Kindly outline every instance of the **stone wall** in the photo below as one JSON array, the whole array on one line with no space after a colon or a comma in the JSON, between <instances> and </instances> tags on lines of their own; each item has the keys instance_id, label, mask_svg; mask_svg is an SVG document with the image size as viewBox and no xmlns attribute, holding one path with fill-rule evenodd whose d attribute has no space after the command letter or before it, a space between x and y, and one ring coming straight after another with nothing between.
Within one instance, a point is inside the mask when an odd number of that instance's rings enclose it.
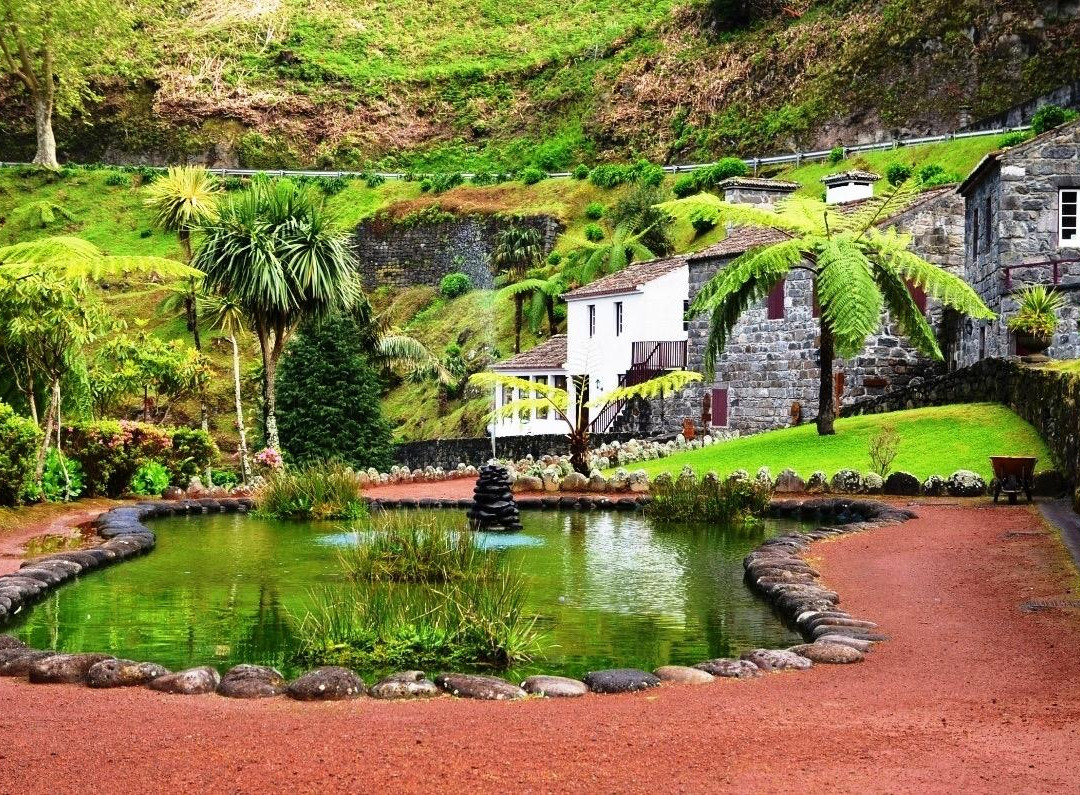
<instances>
[{"instance_id":1,"label":"stone wall","mask_svg":"<svg viewBox=\"0 0 1080 795\"><path fill-rule=\"evenodd\" d=\"M1014 127L1030 122L1036 111L1041 107L1048 104L1054 104L1064 107L1080 110L1080 80L1061 86L1036 98L1028 100L991 116L983 118L977 122L963 127L961 131L991 130L1006 127Z\"/></svg>"},{"instance_id":2,"label":"stone wall","mask_svg":"<svg viewBox=\"0 0 1080 795\"><path fill-rule=\"evenodd\" d=\"M480 466L491 458L491 437L469 437L418 441L402 443L396 446L394 454L394 463L414 469L428 466L441 467L448 470L456 468L461 463ZM531 454L535 459L545 455L568 455L568 441L564 434L543 435L499 437L495 443L498 458L518 460ZM593 447L613 441L625 442L638 436L633 433L610 433L592 435Z\"/></svg>"},{"instance_id":3,"label":"stone wall","mask_svg":"<svg viewBox=\"0 0 1080 795\"><path fill-rule=\"evenodd\" d=\"M462 272L468 274L476 288L491 288L493 283L491 258L498 232L513 223L535 227L542 233L544 253L550 251L562 229L561 224L553 217L541 215L518 219L497 215L468 215L430 223L394 222L384 218L374 218L363 223L355 230L354 241L361 266L365 290L385 285L397 288L416 286L437 286L444 275L451 272Z\"/></svg>"},{"instance_id":4,"label":"stone wall","mask_svg":"<svg viewBox=\"0 0 1080 795\"><path fill-rule=\"evenodd\" d=\"M790 424L796 410L804 422L812 421L817 414L819 373L818 353L819 319L814 317L812 275L806 270L792 270L785 282L784 318L769 320L764 301L744 312L716 366L716 376L711 381L693 385L671 398L653 401L648 411L638 409L638 418L647 417L650 426L636 428L640 432L669 432L681 429L684 418L691 418L702 432L703 401L707 391L718 387L728 389L728 425L708 431L715 435L732 436L756 433ZM945 368L915 353L886 313L879 333L871 337L861 355L851 360L836 360L833 379L843 379L840 404L904 387L912 378L924 378ZM962 200L949 189L922 200L894 219L895 227L914 236L913 249L923 257L959 274L964 264ZM688 368L704 373L704 354L709 331L709 318L704 315L692 319L688 333ZM689 266L690 297L691 301L711 277L731 260L691 260ZM943 312L931 303L927 315L934 326L941 327Z\"/></svg>"},{"instance_id":5,"label":"stone wall","mask_svg":"<svg viewBox=\"0 0 1080 795\"><path fill-rule=\"evenodd\" d=\"M1025 365L1014 359L989 358L965 368L937 377L919 381L885 395L868 398L844 407L842 416L879 413L931 406L984 401L1002 403L1034 426L1051 450L1054 465L1072 485L1076 486L1080 465L1080 377L1035 366ZM1049 468L1051 462L1040 462L1039 468Z\"/></svg>"}]
</instances>

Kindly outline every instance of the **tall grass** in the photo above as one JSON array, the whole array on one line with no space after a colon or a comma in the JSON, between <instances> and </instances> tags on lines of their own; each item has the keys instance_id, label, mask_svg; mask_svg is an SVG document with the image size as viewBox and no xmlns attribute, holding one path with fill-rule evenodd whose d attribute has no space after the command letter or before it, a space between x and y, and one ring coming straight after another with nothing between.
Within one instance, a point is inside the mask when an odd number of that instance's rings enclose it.
<instances>
[{"instance_id":1,"label":"tall grass","mask_svg":"<svg viewBox=\"0 0 1080 795\"><path fill-rule=\"evenodd\" d=\"M317 520L340 519L358 519L367 514L359 479L352 469L340 463L328 463L285 469L271 474L266 483L256 494L257 514L263 517Z\"/></svg>"},{"instance_id":2,"label":"tall grass","mask_svg":"<svg viewBox=\"0 0 1080 795\"><path fill-rule=\"evenodd\" d=\"M706 477L699 481L691 477L681 477L669 482L655 482L651 488L653 498L644 510L651 519L662 521L709 521L730 524L756 521L766 510L772 497L772 484L750 479L734 479L720 480L714 477Z\"/></svg>"},{"instance_id":3,"label":"tall grass","mask_svg":"<svg viewBox=\"0 0 1080 795\"><path fill-rule=\"evenodd\" d=\"M500 565L499 555L483 551L476 543L475 538L458 519L429 512L401 512L397 511L372 517L369 532L360 536L357 542L341 554L341 564L351 580L380 582L427 583L453 582L468 579L484 579L497 573Z\"/></svg>"}]
</instances>

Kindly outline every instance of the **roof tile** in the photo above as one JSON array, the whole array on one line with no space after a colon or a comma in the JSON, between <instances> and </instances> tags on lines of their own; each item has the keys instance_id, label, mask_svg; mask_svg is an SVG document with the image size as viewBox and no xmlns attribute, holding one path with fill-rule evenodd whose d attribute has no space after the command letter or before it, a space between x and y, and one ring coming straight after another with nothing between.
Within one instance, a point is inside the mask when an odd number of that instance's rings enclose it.
<instances>
[{"instance_id":1,"label":"roof tile","mask_svg":"<svg viewBox=\"0 0 1080 795\"><path fill-rule=\"evenodd\" d=\"M553 336L529 350L518 354L510 359L494 364L491 369L498 370L562 369L565 365L567 356L567 336L563 334Z\"/></svg>"},{"instance_id":2,"label":"roof tile","mask_svg":"<svg viewBox=\"0 0 1080 795\"><path fill-rule=\"evenodd\" d=\"M677 256L667 258L650 260L634 263L621 270L563 294L563 299L575 299L635 291L639 286L669 273L685 265L687 260L686 256Z\"/></svg>"}]
</instances>

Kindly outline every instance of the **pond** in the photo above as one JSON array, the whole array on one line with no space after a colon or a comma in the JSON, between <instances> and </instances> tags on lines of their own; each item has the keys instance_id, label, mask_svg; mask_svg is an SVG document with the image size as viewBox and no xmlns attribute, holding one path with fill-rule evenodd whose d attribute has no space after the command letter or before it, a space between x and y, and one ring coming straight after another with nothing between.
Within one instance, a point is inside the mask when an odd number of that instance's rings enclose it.
<instances>
[{"instance_id":1,"label":"pond","mask_svg":"<svg viewBox=\"0 0 1080 795\"><path fill-rule=\"evenodd\" d=\"M503 549L527 576L527 610L545 636L545 656L506 673L512 678L538 672L580 676L589 670L607 667L637 667L649 670L664 664L690 664L760 646L784 647L801 641L743 582L742 558L767 537L801 525L770 520L760 529L654 524L637 512L522 512L524 531L513 534L479 534L484 547ZM289 677L307 668L293 660L299 641L295 630L315 589L346 587L337 558L341 545L354 542L355 532L337 523L298 523L226 514L162 519L151 522L159 543L149 555L90 574L53 592L10 631L34 647L66 651L107 651L120 657L158 662L175 670L210 663L222 670L242 662L273 665Z\"/></svg>"}]
</instances>

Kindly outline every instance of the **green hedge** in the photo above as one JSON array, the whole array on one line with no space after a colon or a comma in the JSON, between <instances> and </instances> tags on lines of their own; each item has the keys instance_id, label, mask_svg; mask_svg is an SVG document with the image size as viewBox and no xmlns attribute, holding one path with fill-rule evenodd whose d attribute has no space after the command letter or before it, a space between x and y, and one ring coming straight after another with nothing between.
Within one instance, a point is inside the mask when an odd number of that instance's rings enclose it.
<instances>
[{"instance_id":1,"label":"green hedge","mask_svg":"<svg viewBox=\"0 0 1080 795\"><path fill-rule=\"evenodd\" d=\"M35 423L16 414L10 406L0 402L0 505L13 506L33 489L36 454L41 441L41 432Z\"/></svg>"}]
</instances>

